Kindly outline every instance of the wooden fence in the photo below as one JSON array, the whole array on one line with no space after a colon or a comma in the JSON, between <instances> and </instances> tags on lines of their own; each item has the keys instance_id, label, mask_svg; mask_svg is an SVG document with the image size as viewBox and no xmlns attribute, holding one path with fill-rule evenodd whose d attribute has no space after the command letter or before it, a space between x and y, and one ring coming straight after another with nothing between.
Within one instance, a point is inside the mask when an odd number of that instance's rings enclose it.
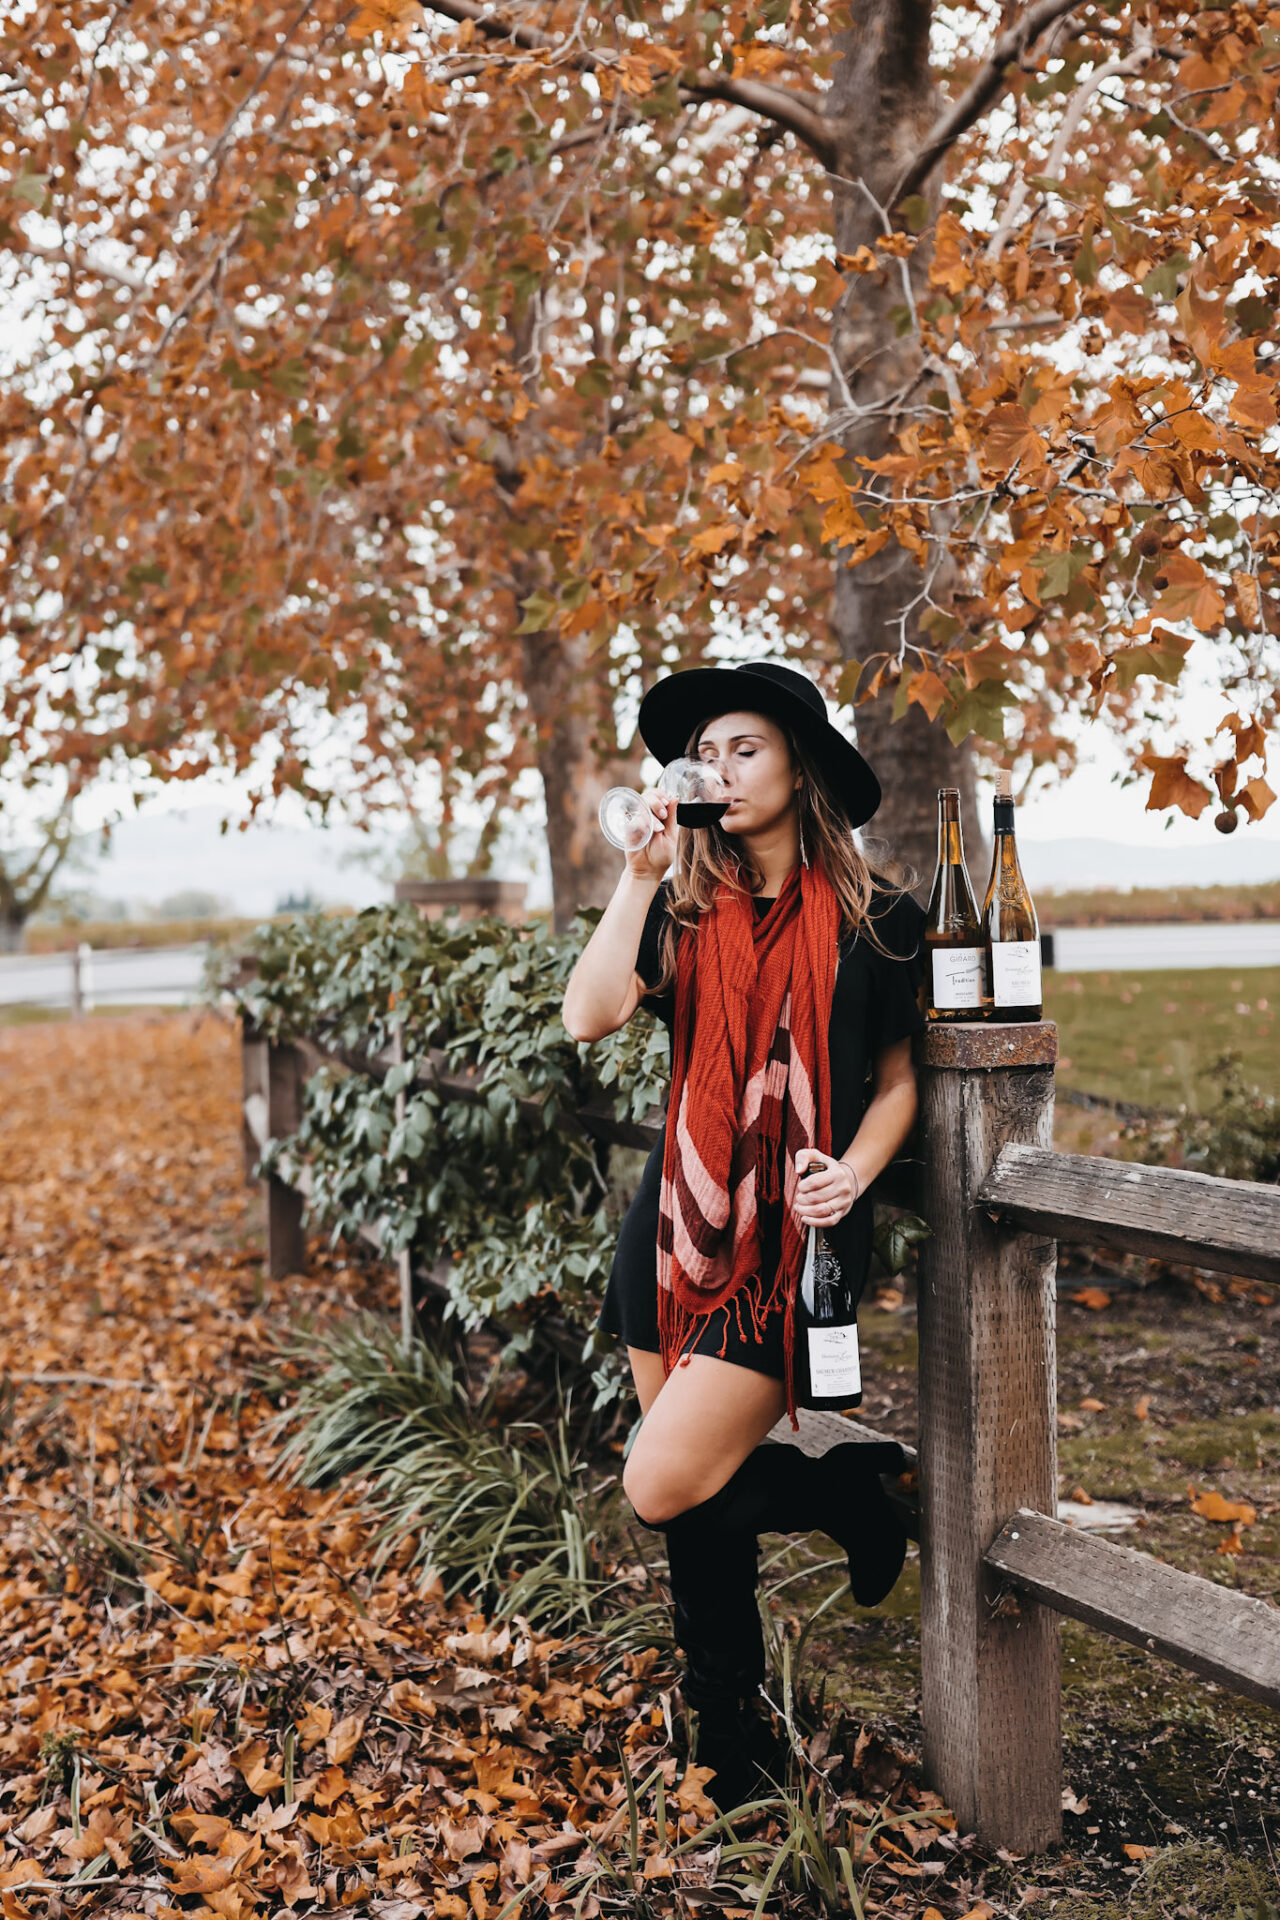
<instances>
[{"instance_id":1,"label":"wooden fence","mask_svg":"<svg viewBox=\"0 0 1280 1920\"><path fill-rule=\"evenodd\" d=\"M1057 1241L1093 1243L1280 1283L1280 1188L1052 1151L1056 1027L1043 1023L930 1028L915 1043L921 1098L915 1204L934 1230L921 1250L919 1286L919 1419L918 1504L910 1503L909 1526L920 1542L922 1701L925 1773L965 1827L988 1843L1031 1854L1062 1839L1059 1615L1067 1614L1257 1700L1280 1707L1280 1609L1056 1520L1055 1270ZM278 1047L247 1032L244 1045L246 1146L250 1172L262 1142L296 1130L305 1076L323 1061L382 1078L394 1060L332 1051L313 1041ZM265 1183L268 1263L276 1277L303 1268L302 1196L274 1178ZM840 1415L801 1411L799 1435L782 1419L769 1437L816 1454L842 1439L885 1437ZM556 1119L605 1143L649 1147L657 1136L659 1111L637 1123L618 1121L602 1103ZM447 1070L442 1055L431 1054L417 1077L449 1098L483 1100L483 1076ZM411 1276L400 1256L404 1336L412 1325Z\"/></svg>"}]
</instances>

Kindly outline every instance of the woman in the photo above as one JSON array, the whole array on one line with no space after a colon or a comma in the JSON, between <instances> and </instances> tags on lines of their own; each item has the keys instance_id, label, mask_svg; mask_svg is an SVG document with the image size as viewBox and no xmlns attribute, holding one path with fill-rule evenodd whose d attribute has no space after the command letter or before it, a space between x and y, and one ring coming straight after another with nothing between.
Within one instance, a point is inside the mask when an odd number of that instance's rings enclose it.
<instances>
[{"instance_id":1,"label":"woman","mask_svg":"<svg viewBox=\"0 0 1280 1920\"><path fill-rule=\"evenodd\" d=\"M925 1024L918 1005L924 915L909 895L877 885L852 836L879 805L880 785L860 753L829 723L820 691L802 674L772 662L673 673L649 689L638 714L641 738L663 764L683 753L716 763L731 801L721 823L705 830L676 829L672 801L655 789L644 796L663 829L625 857L625 870L566 987L562 1018L573 1037L590 1042L617 1030L644 1004L670 1028L672 1071L668 1118L622 1228L599 1325L625 1340L643 1415L623 1472L625 1490L642 1524L666 1533L676 1639L686 1654L685 1701L698 1711L697 1759L717 1770L710 1791L722 1807L739 1803L777 1755L754 1703L765 1667L756 1589L758 1531L826 1531L846 1549L853 1596L872 1606L893 1587L905 1555L905 1535L878 1476L903 1462L898 1446L840 1445L819 1458L763 1440L786 1410L795 1428L804 1350L796 1340L798 1287L809 1227L825 1230L857 1298L869 1269L873 1182L908 1137L917 1109L910 1036Z\"/></svg>"}]
</instances>

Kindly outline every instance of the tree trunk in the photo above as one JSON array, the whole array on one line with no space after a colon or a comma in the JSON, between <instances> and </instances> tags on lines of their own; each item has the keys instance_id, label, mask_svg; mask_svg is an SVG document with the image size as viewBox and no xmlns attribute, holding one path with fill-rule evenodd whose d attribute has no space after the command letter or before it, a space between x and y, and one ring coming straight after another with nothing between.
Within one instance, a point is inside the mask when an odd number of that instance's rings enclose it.
<instances>
[{"instance_id":1,"label":"tree trunk","mask_svg":"<svg viewBox=\"0 0 1280 1920\"><path fill-rule=\"evenodd\" d=\"M23 912L0 911L0 954L14 954L23 951L25 932L26 916Z\"/></svg>"},{"instance_id":2,"label":"tree trunk","mask_svg":"<svg viewBox=\"0 0 1280 1920\"><path fill-rule=\"evenodd\" d=\"M638 734L625 754L618 749L607 661L590 659L585 635L566 639L551 631L522 636L525 693L536 730L536 757L544 788L553 891L553 925L558 932L566 930L579 907L607 905L622 871L622 855L603 837L598 824L598 802L611 785L640 785L639 772L645 750Z\"/></svg>"},{"instance_id":3,"label":"tree trunk","mask_svg":"<svg viewBox=\"0 0 1280 1920\"><path fill-rule=\"evenodd\" d=\"M943 103L930 66L930 0L862 0L849 31L836 36L838 56L824 110L838 132L833 181L836 247L851 254L883 233L893 187L936 119ZM917 875L912 889L924 895L936 861L936 791L941 785L959 788L966 855L976 888L985 883L988 854L976 811L974 754L969 740L954 748L943 728L913 704L898 723L890 721L896 681L887 677L883 691L856 712L857 742L881 780L885 798L868 831L887 841L895 857ZM905 263L889 259L881 272L854 276L835 313L833 336L835 354L856 407L879 406L896 393L907 408L921 403L923 355L915 329L899 332L907 308L904 266L916 298L924 287L930 250L923 241ZM843 659L860 660L921 642L917 608L899 621L926 581L913 556L893 541L854 569L838 557L832 625ZM841 436L848 454L877 459L894 450L907 416L890 412L851 425ZM934 601L945 603L952 582L947 569L939 569L930 589ZM940 172L926 191L932 221L939 195ZM848 408L847 397L833 381L832 410Z\"/></svg>"}]
</instances>

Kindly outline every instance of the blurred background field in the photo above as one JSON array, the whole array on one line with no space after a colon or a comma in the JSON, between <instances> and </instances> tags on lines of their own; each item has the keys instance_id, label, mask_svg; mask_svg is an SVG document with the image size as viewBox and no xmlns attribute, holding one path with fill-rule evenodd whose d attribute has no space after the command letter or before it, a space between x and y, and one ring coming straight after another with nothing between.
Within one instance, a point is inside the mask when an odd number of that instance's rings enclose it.
<instances>
[{"instance_id":1,"label":"blurred background field","mask_svg":"<svg viewBox=\"0 0 1280 1920\"><path fill-rule=\"evenodd\" d=\"M1248 1079L1263 1093L1280 1094L1280 1049L1276 1035L1276 1011L1280 1004L1280 966L1111 973L1060 973L1049 968L1044 975L1044 1015L1059 1027L1058 1086L1145 1107L1168 1109L1184 1105L1193 1113L1206 1112L1214 1103L1214 1085L1208 1071L1224 1051L1237 1050L1243 1057Z\"/></svg>"},{"instance_id":2,"label":"blurred background field","mask_svg":"<svg viewBox=\"0 0 1280 1920\"><path fill-rule=\"evenodd\" d=\"M1066 888L1040 893L1037 901L1041 927L1211 923L1280 920L1280 880L1257 884L1197 885L1121 888L1113 887Z\"/></svg>"}]
</instances>

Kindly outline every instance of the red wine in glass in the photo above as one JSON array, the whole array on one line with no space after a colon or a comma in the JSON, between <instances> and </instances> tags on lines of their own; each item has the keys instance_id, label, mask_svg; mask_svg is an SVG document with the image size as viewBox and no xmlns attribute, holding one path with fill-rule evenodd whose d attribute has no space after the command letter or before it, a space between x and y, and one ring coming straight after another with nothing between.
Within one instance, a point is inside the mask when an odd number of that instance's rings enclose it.
<instances>
[{"instance_id":1,"label":"red wine in glass","mask_svg":"<svg viewBox=\"0 0 1280 1920\"><path fill-rule=\"evenodd\" d=\"M676 807L676 817L678 824L689 827L704 828L713 825L723 817L729 808L730 801L679 801Z\"/></svg>"},{"instance_id":2,"label":"red wine in glass","mask_svg":"<svg viewBox=\"0 0 1280 1920\"><path fill-rule=\"evenodd\" d=\"M706 828L721 820L731 803L726 793L724 780L714 766L681 756L665 766L659 781L661 791L676 802L675 819L683 827ZM613 845L625 851L644 847L659 826L639 794L630 788L620 787L608 790L599 803L600 828Z\"/></svg>"}]
</instances>

